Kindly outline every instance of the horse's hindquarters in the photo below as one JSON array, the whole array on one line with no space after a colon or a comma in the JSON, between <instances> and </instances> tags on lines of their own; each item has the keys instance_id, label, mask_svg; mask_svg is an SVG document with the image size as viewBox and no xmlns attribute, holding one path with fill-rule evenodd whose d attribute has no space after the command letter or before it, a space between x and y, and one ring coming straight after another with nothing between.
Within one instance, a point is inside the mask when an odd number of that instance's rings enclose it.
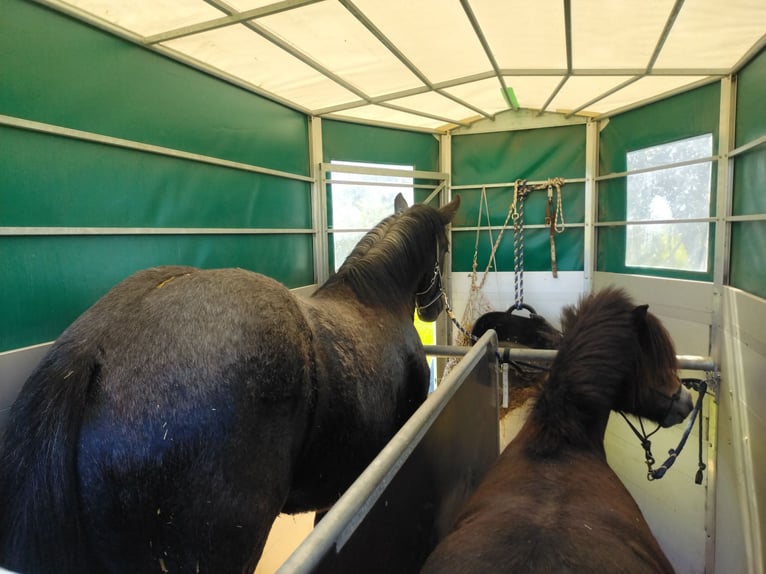
<instances>
[{"instance_id":1,"label":"horse's hindquarters","mask_svg":"<svg viewBox=\"0 0 766 574\"><path fill-rule=\"evenodd\" d=\"M186 273L154 285L133 305L121 299L119 290L101 306L90 311L96 325L103 324L103 309L111 311L110 321L101 333L88 332L89 324L80 322L71 337L87 333L94 346L91 352L99 366L80 433L79 470L83 517L91 548L107 572L190 571L236 573L255 565L272 522L286 498L294 466L303 441L312 398L309 337L306 322L288 290L271 280L239 270Z\"/></svg>"}]
</instances>

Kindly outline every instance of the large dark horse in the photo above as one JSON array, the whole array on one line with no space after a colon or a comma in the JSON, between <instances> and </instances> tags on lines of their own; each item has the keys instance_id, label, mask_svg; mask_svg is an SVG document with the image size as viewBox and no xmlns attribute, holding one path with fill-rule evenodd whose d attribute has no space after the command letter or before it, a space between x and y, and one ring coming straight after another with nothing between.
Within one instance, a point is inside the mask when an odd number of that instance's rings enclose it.
<instances>
[{"instance_id":1,"label":"large dark horse","mask_svg":"<svg viewBox=\"0 0 766 574\"><path fill-rule=\"evenodd\" d=\"M692 409L691 397L678 378L674 347L668 333L646 305L635 306L623 291L611 288L582 299L578 308L566 308L562 315L563 340L547 381L518 436L509 444L458 517L452 532L443 540L429 558L422 572L430 574L509 572L538 573L622 573L673 572L671 566L629 492L607 464L603 441L610 410L622 411L650 419L666 427L682 421Z\"/></svg>"},{"instance_id":2,"label":"large dark horse","mask_svg":"<svg viewBox=\"0 0 766 574\"><path fill-rule=\"evenodd\" d=\"M160 267L139 272L120 283L80 317L59 338L26 383L12 409L0 460L0 565L29 574L205 572L217 574L252 573L273 521L279 512L298 512L330 506L427 396L429 369L412 318L416 307L422 320L435 321L443 305L439 268L449 244L445 229L459 206L458 198L440 209L397 202L397 213L381 222L360 241L338 272L308 298L298 298L273 279L240 269L201 270L189 267Z\"/></svg>"}]
</instances>

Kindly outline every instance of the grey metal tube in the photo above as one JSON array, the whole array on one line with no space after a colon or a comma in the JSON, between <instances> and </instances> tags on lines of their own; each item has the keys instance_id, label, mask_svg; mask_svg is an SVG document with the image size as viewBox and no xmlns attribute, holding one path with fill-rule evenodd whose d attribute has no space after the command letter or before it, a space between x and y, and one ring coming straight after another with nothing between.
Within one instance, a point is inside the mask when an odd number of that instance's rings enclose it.
<instances>
[{"instance_id":1,"label":"grey metal tube","mask_svg":"<svg viewBox=\"0 0 766 574\"><path fill-rule=\"evenodd\" d=\"M421 407L410 418L350 487L333 506L304 541L279 568L276 574L309 574L320 563L323 557L335 547L339 550L345 544L434 422L471 372L488 354L494 355L497 345L495 331L487 331L473 347L465 348L465 356Z\"/></svg>"},{"instance_id":2,"label":"grey metal tube","mask_svg":"<svg viewBox=\"0 0 766 574\"><path fill-rule=\"evenodd\" d=\"M502 352L507 352L512 360L527 361L531 361L552 362L556 355L557 351L553 350L520 348L503 348ZM716 365L711 356L685 355L677 355L680 370L681 369L707 371L717 371ZM447 357L459 357L465 355L471 347L467 347L443 345L424 345L425 353L430 356Z\"/></svg>"}]
</instances>

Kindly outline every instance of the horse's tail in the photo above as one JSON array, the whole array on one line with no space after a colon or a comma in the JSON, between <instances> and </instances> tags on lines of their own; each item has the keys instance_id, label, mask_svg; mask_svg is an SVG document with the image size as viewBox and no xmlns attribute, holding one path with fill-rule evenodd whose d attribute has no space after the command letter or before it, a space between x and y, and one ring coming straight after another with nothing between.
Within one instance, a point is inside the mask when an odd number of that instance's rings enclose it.
<instances>
[{"instance_id":1,"label":"horse's tail","mask_svg":"<svg viewBox=\"0 0 766 574\"><path fill-rule=\"evenodd\" d=\"M0 453L0 565L27 574L50 573L87 573L95 567L87 561L79 503L77 463L77 446L90 383L99 376L94 361L81 355L65 343L55 345L26 382L11 410Z\"/></svg>"}]
</instances>

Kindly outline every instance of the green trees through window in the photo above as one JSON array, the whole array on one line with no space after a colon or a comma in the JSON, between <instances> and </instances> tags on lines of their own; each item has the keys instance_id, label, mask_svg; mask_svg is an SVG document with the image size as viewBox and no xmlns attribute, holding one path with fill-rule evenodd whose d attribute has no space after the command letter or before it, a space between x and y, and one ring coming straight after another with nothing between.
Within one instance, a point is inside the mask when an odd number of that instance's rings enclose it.
<instances>
[{"instance_id":1,"label":"green trees through window","mask_svg":"<svg viewBox=\"0 0 766 574\"><path fill-rule=\"evenodd\" d=\"M708 161L686 165L673 165L712 157L713 134L707 134L626 153L628 172L651 170L645 172L629 174L627 178L627 224L625 266L661 268L702 272L707 271L708 259L709 223L704 220L710 216L710 202L712 162ZM651 169L665 165L669 167L660 169Z\"/></svg>"}]
</instances>

